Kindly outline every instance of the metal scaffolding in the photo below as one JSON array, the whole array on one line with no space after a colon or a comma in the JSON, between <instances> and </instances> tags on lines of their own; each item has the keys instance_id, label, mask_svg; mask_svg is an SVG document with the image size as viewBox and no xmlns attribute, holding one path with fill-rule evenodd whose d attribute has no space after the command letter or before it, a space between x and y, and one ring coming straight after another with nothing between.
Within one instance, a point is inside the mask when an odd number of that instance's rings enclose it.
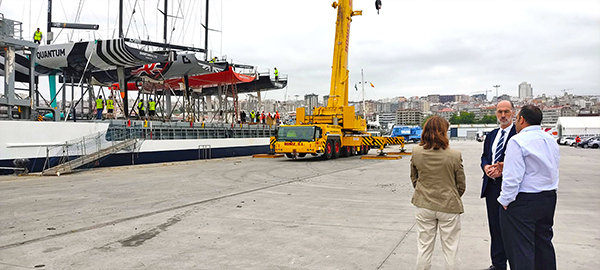
<instances>
[{"instance_id":1,"label":"metal scaffolding","mask_svg":"<svg viewBox=\"0 0 600 270\"><path fill-rule=\"evenodd\" d=\"M35 99L39 96L36 95L34 71L36 54L38 45L32 41L23 40L22 33L22 23L20 22L4 18L4 15L0 13L0 50L4 57L4 72L5 76L4 83L4 92L0 97L0 118L17 119L30 119L33 111L38 103ZM16 51L22 51L29 59L29 78L27 88L19 88L15 87L15 55ZM17 93L16 91L25 92L26 94Z\"/></svg>"}]
</instances>

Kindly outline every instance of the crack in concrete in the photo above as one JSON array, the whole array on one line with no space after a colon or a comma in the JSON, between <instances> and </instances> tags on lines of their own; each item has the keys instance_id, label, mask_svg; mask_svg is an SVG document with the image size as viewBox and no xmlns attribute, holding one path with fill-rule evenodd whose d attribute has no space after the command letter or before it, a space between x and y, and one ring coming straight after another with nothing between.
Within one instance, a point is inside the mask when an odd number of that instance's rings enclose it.
<instances>
[{"instance_id":1,"label":"crack in concrete","mask_svg":"<svg viewBox=\"0 0 600 270\"><path fill-rule=\"evenodd\" d=\"M356 226L340 224L314 223L315 222L288 221L284 221L263 219L241 218L234 218L214 216L207 216L207 217L216 219L229 220L234 220L249 221L269 223L285 225L294 225L295 227L302 226L310 226L329 227L342 228L357 229L370 230L381 231L394 232L403 231L405 230L391 229L380 228L372 227L360 226ZM414 222L409 229L410 232L414 226Z\"/></svg>"},{"instance_id":2,"label":"crack in concrete","mask_svg":"<svg viewBox=\"0 0 600 270\"><path fill-rule=\"evenodd\" d=\"M384 265L394 252L407 236L413 229L416 224L417 223L413 223L413 224L411 227L404 235L396 245L386 257L376 269L377 270L379 270Z\"/></svg>"},{"instance_id":3,"label":"crack in concrete","mask_svg":"<svg viewBox=\"0 0 600 270\"><path fill-rule=\"evenodd\" d=\"M15 267L27 269L35 269L35 267L31 267L27 266L17 265L8 263L0 262L0 265L10 266L11 267Z\"/></svg>"}]
</instances>

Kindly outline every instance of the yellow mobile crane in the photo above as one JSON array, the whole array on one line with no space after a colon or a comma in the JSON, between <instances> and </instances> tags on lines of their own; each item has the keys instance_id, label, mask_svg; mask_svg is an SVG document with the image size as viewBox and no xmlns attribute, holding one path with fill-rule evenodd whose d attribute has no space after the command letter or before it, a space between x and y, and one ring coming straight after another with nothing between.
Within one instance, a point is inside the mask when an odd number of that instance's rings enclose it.
<instances>
[{"instance_id":1,"label":"yellow mobile crane","mask_svg":"<svg viewBox=\"0 0 600 270\"><path fill-rule=\"evenodd\" d=\"M366 121L355 114L354 106L348 106L348 80L349 72L347 68L350 26L353 16L362 15L362 11L352 11L352 0L339 0L331 5L337 9L337 16L330 93L326 107L315 107L311 114L307 114L304 107L296 109L296 125L286 125L279 127L277 134L271 141L271 146L275 153L286 154L287 158L303 157L309 154L316 156L322 155L327 160L341 156L359 155L366 154L371 146L377 146L382 147L387 144L403 144L403 140L398 138L374 137L366 132ZM378 10L381 5L379 0L379 6L375 5Z\"/></svg>"}]
</instances>

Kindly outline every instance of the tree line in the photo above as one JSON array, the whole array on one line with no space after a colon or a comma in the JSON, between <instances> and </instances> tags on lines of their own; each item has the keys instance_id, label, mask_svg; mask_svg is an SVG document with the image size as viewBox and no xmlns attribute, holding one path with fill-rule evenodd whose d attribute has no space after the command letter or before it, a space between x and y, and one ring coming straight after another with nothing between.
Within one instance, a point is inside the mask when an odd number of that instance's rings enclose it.
<instances>
[{"instance_id":1,"label":"tree line","mask_svg":"<svg viewBox=\"0 0 600 270\"><path fill-rule=\"evenodd\" d=\"M450 117L449 122L452 124L493 124L497 123L497 120L495 115L484 115L480 120L476 120L475 118L475 114L473 113L465 112L461 112L460 115L456 114L454 114ZM427 117L423 120L422 125L423 126L428 119L433 115Z\"/></svg>"}]
</instances>

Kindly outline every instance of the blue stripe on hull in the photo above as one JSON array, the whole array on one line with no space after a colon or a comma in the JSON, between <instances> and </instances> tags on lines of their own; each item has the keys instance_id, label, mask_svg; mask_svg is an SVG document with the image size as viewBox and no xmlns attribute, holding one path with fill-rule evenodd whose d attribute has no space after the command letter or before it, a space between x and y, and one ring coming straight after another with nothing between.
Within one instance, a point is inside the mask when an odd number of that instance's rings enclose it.
<instances>
[{"instance_id":1,"label":"blue stripe on hull","mask_svg":"<svg viewBox=\"0 0 600 270\"><path fill-rule=\"evenodd\" d=\"M98 161L93 167L107 167L116 166L145 164L195 160L202 159L206 159L201 151L194 149L188 150L158 151L153 152L125 153L114 154ZM250 156L248 155L267 153L269 150L269 145L264 145L260 146L229 147L225 148L212 148L212 158L219 158L241 156ZM29 168L30 172L41 172L46 158L30 158L30 163ZM0 160L0 167L14 167L13 160ZM13 170L0 170L0 174L11 174Z\"/></svg>"},{"instance_id":2,"label":"blue stripe on hull","mask_svg":"<svg viewBox=\"0 0 600 270\"><path fill-rule=\"evenodd\" d=\"M31 173L32 172L39 172L42 170L45 160L45 158L29 158L30 162L28 167ZM13 160L0 160L0 167L15 167L13 163ZM10 170L0 169L0 175L12 174L14 170Z\"/></svg>"}]
</instances>

